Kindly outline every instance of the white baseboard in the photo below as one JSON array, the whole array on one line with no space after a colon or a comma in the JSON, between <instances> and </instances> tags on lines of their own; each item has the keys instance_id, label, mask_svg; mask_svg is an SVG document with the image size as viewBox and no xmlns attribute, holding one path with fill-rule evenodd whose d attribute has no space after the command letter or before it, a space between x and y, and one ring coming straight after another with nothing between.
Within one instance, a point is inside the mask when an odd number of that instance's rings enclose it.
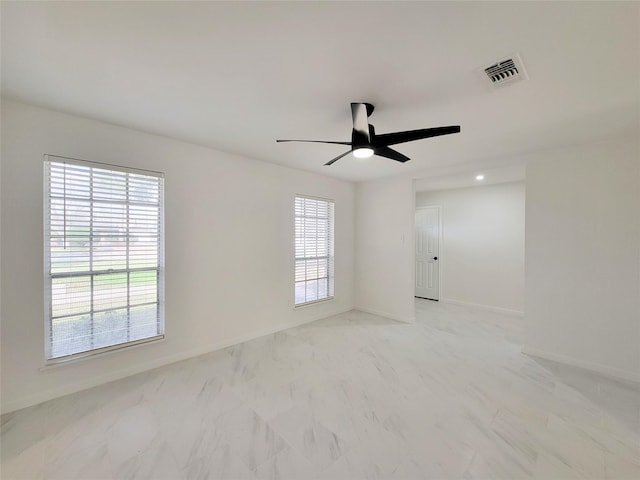
<instances>
[{"instance_id":1,"label":"white baseboard","mask_svg":"<svg viewBox=\"0 0 640 480\"><path fill-rule=\"evenodd\" d=\"M107 374L94 376L89 379L56 388L8 402L2 402L0 414L3 414L42 403L60 397L98 386L163 366L181 361L264 336L312 322L335 315L350 312L354 308L347 308L328 314L323 314L284 324L280 324L257 331L228 339L212 344L183 352L115 371Z\"/></svg>"},{"instance_id":2,"label":"white baseboard","mask_svg":"<svg viewBox=\"0 0 640 480\"><path fill-rule=\"evenodd\" d=\"M364 307L354 306L353 309L363 312L391 319L397 321L410 324L415 322L415 316L411 317L402 317L382 311L368 308Z\"/></svg>"},{"instance_id":3,"label":"white baseboard","mask_svg":"<svg viewBox=\"0 0 640 480\"><path fill-rule=\"evenodd\" d=\"M592 362L580 360L567 356L537 349L524 346L521 352L529 356L537 357L568 365L585 369L607 376L627 381L640 382L640 373L623 370Z\"/></svg>"},{"instance_id":4,"label":"white baseboard","mask_svg":"<svg viewBox=\"0 0 640 480\"><path fill-rule=\"evenodd\" d=\"M471 307L501 313L507 314L520 317L524 317L524 312L522 311L487 305L468 302L445 298L439 300L444 303Z\"/></svg>"}]
</instances>

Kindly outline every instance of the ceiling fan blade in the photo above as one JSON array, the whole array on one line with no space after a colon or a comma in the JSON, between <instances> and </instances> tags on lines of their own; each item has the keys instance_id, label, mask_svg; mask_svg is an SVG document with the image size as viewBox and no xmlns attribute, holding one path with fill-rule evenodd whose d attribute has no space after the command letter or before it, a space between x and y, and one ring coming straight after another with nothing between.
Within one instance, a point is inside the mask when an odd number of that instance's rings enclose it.
<instances>
[{"instance_id":1,"label":"ceiling fan blade","mask_svg":"<svg viewBox=\"0 0 640 480\"><path fill-rule=\"evenodd\" d=\"M334 158L325 164L325 166L327 166L331 165L337 161L338 160L349 154L353 150L350 150Z\"/></svg>"},{"instance_id":2,"label":"ceiling fan blade","mask_svg":"<svg viewBox=\"0 0 640 480\"><path fill-rule=\"evenodd\" d=\"M351 145L351 142L330 141L326 141L304 140L285 140L279 139L275 141L278 142L295 142L316 143L332 144L347 145Z\"/></svg>"},{"instance_id":3,"label":"ceiling fan blade","mask_svg":"<svg viewBox=\"0 0 640 480\"><path fill-rule=\"evenodd\" d=\"M410 158L390 148L385 146L384 146L374 148L374 154L380 156L384 157L404 163L410 160Z\"/></svg>"},{"instance_id":4,"label":"ceiling fan blade","mask_svg":"<svg viewBox=\"0 0 640 480\"><path fill-rule=\"evenodd\" d=\"M375 145L384 146L393 145L438 136L452 134L460 132L460 126L447 126L443 127L439 127L406 131L376 135L375 140Z\"/></svg>"},{"instance_id":5,"label":"ceiling fan blade","mask_svg":"<svg viewBox=\"0 0 640 480\"><path fill-rule=\"evenodd\" d=\"M358 137L359 143L370 144L368 117L366 104L362 103L351 103L352 118L353 124L354 137Z\"/></svg>"}]
</instances>

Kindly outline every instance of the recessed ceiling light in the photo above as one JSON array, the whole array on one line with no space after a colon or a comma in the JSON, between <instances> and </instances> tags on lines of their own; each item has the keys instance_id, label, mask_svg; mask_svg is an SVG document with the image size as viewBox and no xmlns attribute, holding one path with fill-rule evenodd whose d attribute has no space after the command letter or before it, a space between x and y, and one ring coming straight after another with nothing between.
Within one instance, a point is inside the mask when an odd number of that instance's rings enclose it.
<instances>
[{"instance_id":1,"label":"recessed ceiling light","mask_svg":"<svg viewBox=\"0 0 640 480\"><path fill-rule=\"evenodd\" d=\"M373 149L369 148L356 148L358 149L353 150L353 155L357 158L367 158L372 157L374 153Z\"/></svg>"},{"instance_id":2,"label":"recessed ceiling light","mask_svg":"<svg viewBox=\"0 0 640 480\"><path fill-rule=\"evenodd\" d=\"M480 174L481 175L478 175L474 178L479 181L480 181L484 179L484 175Z\"/></svg>"}]
</instances>

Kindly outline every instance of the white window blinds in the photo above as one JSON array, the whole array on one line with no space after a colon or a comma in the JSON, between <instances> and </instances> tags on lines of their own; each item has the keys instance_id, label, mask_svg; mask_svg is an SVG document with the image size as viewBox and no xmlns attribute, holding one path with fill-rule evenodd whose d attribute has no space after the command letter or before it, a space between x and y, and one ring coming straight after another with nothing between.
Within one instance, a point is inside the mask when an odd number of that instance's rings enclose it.
<instances>
[{"instance_id":1,"label":"white window blinds","mask_svg":"<svg viewBox=\"0 0 640 480\"><path fill-rule=\"evenodd\" d=\"M332 298L334 294L334 202L330 200L308 197L297 195L295 199L295 306Z\"/></svg>"},{"instance_id":2,"label":"white window blinds","mask_svg":"<svg viewBox=\"0 0 640 480\"><path fill-rule=\"evenodd\" d=\"M45 273L47 298L46 354L48 360L76 356L162 337L164 333L163 294L164 275L163 256L163 174L97 164L47 155L45 163Z\"/></svg>"}]
</instances>

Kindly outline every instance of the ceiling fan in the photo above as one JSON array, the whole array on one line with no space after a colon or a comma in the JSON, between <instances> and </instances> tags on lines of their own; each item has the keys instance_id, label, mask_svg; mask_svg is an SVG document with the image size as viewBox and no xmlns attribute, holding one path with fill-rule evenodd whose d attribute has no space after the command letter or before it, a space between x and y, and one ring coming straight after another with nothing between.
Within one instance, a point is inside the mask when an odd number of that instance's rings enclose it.
<instances>
[{"instance_id":1,"label":"ceiling fan","mask_svg":"<svg viewBox=\"0 0 640 480\"><path fill-rule=\"evenodd\" d=\"M460 132L460 126L447 126L389 133L376 135L374 126L368 123L368 117L374 112L374 105L367 103L351 103L351 108L353 125L351 142L308 140L276 140L276 142L301 142L335 144L351 146L350 150L328 161L325 165L330 165L352 152L356 158L366 158L376 155L404 163L411 159L388 146L437 136L446 135Z\"/></svg>"}]
</instances>

